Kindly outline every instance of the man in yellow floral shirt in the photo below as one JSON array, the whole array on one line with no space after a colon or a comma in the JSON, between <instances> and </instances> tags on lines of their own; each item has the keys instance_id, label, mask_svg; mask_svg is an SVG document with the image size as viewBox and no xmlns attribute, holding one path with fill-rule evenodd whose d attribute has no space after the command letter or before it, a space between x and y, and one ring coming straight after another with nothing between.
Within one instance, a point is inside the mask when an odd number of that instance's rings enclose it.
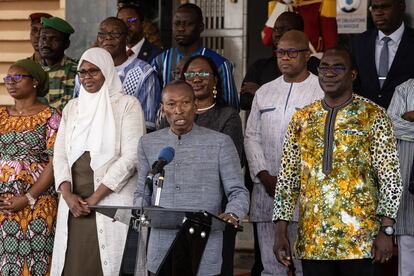
<instances>
[{"instance_id":1,"label":"man in yellow floral shirt","mask_svg":"<svg viewBox=\"0 0 414 276\"><path fill-rule=\"evenodd\" d=\"M357 73L353 70L350 53L339 47L325 52L319 68L319 82L325 94L325 98L301 109L294 114L288 128L283 148L281 166L275 193L273 219L276 223L276 239L274 250L277 259L286 266L291 265L289 243L286 234L287 223L292 219L297 197L300 203L297 241L295 245L295 255L302 260L303 275L338 275L339 271L343 275L373 275L377 265L372 264L386 262L392 255L392 238L394 230L393 226L399 205L402 187L396 143L391 122L384 109L370 101L352 93L352 82Z\"/></svg>"}]
</instances>

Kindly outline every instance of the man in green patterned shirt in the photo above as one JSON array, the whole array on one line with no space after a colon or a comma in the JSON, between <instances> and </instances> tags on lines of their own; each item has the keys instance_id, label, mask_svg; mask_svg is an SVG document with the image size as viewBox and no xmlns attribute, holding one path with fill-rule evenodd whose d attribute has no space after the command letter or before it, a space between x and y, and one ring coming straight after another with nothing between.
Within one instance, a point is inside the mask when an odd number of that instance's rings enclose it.
<instances>
[{"instance_id":1,"label":"man in green patterned shirt","mask_svg":"<svg viewBox=\"0 0 414 276\"><path fill-rule=\"evenodd\" d=\"M40 33L39 46L40 53L42 60L42 67L49 75L49 93L44 98L48 103L51 106L61 110L73 96L73 92L77 66L77 61L69 57L64 54L65 50L69 47L70 43L69 37L74 31L71 25L63 19L56 17L46 18L42 17L41 20L42 28Z\"/></svg>"},{"instance_id":2,"label":"man in green patterned shirt","mask_svg":"<svg viewBox=\"0 0 414 276\"><path fill-rule=\"evenodd\" d=\"M288 222L292 219L297 199L299 203L298 237L295 247L295 256L302 260L303 276L353 275L374 275L379 263L387 262L392 255L393 226L399 205L402 187L396 143L391 122L384 109L364 98L352 93L352 82L357 73L352 67L351 57L349 52L341 48L326 50L319 67L319 82L325 94L324 98L305 107L294 114L288 128L283 148L281 166L275 191L273 219L276 223L276 232L274 250L277 260L288 267L292 263L286 231Z\"/></svg>"}]
</instances>

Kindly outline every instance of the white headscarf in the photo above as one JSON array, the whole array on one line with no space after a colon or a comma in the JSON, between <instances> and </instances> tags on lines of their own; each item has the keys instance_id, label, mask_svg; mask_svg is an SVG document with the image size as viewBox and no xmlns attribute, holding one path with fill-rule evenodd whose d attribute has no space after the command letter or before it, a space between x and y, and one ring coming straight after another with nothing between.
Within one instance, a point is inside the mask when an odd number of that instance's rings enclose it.
<instances>
[{"instance_id":1,"label":"white headscarf","mask_svg":"<svg viewBox=\"0 0 414 276\"><path fill-rule=\"evenodd\" d=\"M88 93L82 84L80 88L78 107L78 115L76 120L75 127L72 137L71 142L72 149L69 158L70 167L85 151L89 151L91 156L91 169L96 170L113 158L115 154L115 123L111 103L111 97L121 93L122 89L122 84L115 69L113 60L110 54L105 50L101 48L91 48L84 52L78 64L78 71L83 61L87 61L93 64L99 68L106 79L99 91L95 93Z\"/></svg>"}]
</instances>

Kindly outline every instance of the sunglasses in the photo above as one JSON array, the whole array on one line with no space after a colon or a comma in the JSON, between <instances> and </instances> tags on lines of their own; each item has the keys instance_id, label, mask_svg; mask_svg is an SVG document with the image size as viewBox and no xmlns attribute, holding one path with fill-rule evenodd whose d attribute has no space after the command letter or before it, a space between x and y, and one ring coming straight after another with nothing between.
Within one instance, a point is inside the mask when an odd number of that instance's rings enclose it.
<instances>
[{"instance_id":1,"label":"sunglasses","mask_svg":"<svg viewBox=\"0 0 414 276\"><path fill-rule=\"evenodd\" d=\"M137 22L138 18L136 17L130 17L128 18L127 19L127 23L133 23Z\"/></svg>"},{"instance_id":2,"label":"sunglasses","mask_svg":"<svg viewBox=\"0 0 414 276\"><path fill-rule=\"evenodd\" d=\"M186 80L193 80L197 77L203 79L205 79L213 75L212 73L204 71L196 72L190 71L186 71L188 72L184 72L184 76Z\"/></svg>"}]
</instances>

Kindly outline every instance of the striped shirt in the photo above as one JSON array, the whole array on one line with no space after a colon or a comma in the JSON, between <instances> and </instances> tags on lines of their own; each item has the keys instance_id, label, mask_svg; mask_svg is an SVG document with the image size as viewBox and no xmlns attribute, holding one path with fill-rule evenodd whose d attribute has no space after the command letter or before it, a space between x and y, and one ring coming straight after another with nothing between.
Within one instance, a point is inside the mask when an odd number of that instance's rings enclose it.
<instances>
[{"instance_id":1,"label":"striped shirt","mask_svg":"<svg viewBox=\"0 0 414 276\"><path fill-rule=\"evenodd\" d=\"M211 49L202 47L190 54L190 56L201 55L211 58L220 73L223 89L223 96L227 104L239 110L239 99L233 76L233 66L228 60ZM152 60L152 65L158 73L158 77L163 88L168 83L175 79L176 68L180 61L184 58L184 54L180 52L178 48L170 48L165 51Z\"/></svg>"},{"instance_id":2,"label":"striped shirt","mask_svg":"<svg viewBox=\"0 0 414 276\"><path fill-rule=\"evenodd\" d=\"M150 130L155 130L156 115L160 106L161 98L161 91L158 79L155 70L146 62L137 58L130 58L123 64L116 67L119 76L123 85L123 94L135 96L139 101L142 107L144 114L146 128ZM74 93L76 98L78 96L80 85L78 77L76 81L75 91Z\"/></svg>"},{"instance_id":3,"label":"striped shirt","mask_svg":"<svg viewBox=\"0 0 414 276\"><path fill-rule=\"evenodd\" d=\"M55 108L62 110L64 107L72 97L75 83L75 79L77 72L77 61L65 55L61 61L61 62L52 66L48 66L42 65L43 69L48 73L49 77L49 90L48 94L40 99Z\"/></svg>"},{"instance_id":4,"label":"striped shirt","mask_svg":"<svg viewBox=\"0 0 414 276\"><path fill-rule=\"evenodd\" d=\"M396 235L414 235L414 195L408 191L409 179L413 169L414 161L414 122L405 121L402 117L403 114L410 111L414 111L414 79L410 79L397 87L395 91L388 110L388 113L392 120L396 137L397 138L400 162L402 179L404 187L399 210L396 222Z\"/></svg>"}]
</instances>

